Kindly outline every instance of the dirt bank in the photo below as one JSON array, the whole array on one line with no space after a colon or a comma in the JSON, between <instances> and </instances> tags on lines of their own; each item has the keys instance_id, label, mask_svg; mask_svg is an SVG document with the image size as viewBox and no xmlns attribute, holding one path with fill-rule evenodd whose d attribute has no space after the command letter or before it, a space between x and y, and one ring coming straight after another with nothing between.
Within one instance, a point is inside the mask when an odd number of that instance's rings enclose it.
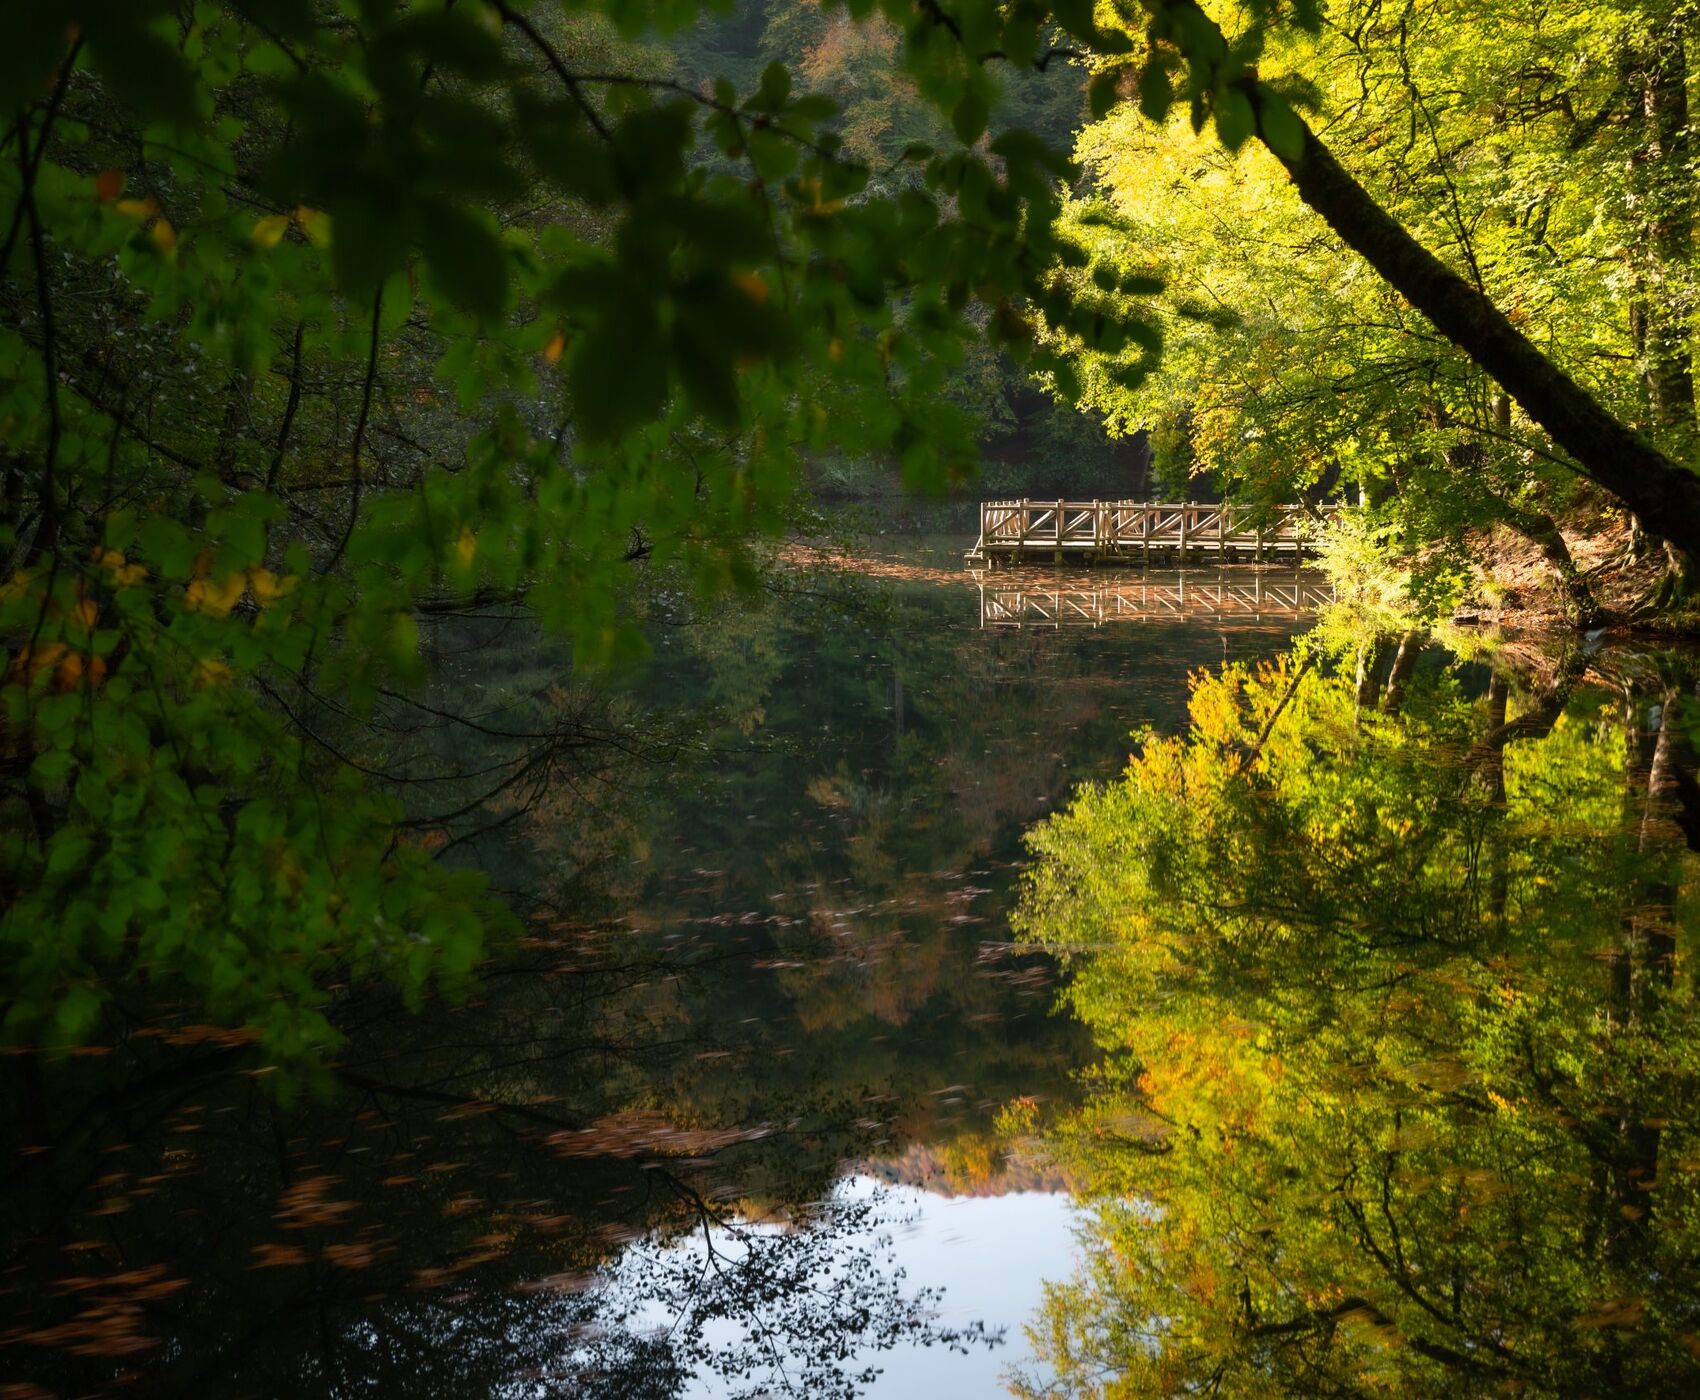
<instances>
[{"instance_id":1,"label":"dirt bank","mask_svg":"<svg viewBox=\"0 0 1700 1400\"><path fill-rule=\"evenodd\" d=\"M1598 624L1609 630L1691 635L1700 632L1700 599L1681 607L1654 613L1648 606L1667 570L1663 553L1653 541L1637 555L1627 520L1619 514L1598 513L1565 522L1562 532L1581 581L1587 586L1599 608ZM1470 595L1459 608L1457 618L1512 631L1569 630L1574 626L1559 573L1532 540L1504 526L1472 539L1475 581Z\"/></svg>"}]
</instances>

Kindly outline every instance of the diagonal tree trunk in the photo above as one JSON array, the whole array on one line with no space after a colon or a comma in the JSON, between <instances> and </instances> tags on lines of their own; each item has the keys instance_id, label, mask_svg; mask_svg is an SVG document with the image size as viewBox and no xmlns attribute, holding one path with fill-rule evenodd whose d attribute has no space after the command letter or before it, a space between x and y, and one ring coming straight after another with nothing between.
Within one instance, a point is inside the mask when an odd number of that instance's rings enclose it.
<instances>
[{"instance_id":1,"label":"diagonal tree trunk","mask_svg":"<svg viewBox=\"0 0 1700 1400\"><path fill-rule=\"evenodd\" d=\"M1489 298L1437 258L1375 200L1300 118L1292 117L1303 137L1297 157L1283 156L1268 139L1262 114L1265 97L1255 80L1247 79L1241 86L1259 116L1259 134L1286 169L1299 195L1333 230L1449 339L1492 376L1580 467L1589 478L1613 494L1640 518L1645 528L1687 553L1700 553L1700 480L1610 413L1521 333Z\"/></svg>"},{"instance_id":2,"label":"diagonal tree trunk","mask_svg":"<svg viewBox=\"0 0 1700 1400\"><path fill-rule=\"evenodd\" d=\"M1567 614L1576 627L1586 629L1598 625L1601 616L1599 605L1587 580L1577 567L1568 546L1551 515L1541 510L1523 508L1504 502L1506 521L1539 548L1543 556L1558 576Z\"/></svg>"}]
</instances>

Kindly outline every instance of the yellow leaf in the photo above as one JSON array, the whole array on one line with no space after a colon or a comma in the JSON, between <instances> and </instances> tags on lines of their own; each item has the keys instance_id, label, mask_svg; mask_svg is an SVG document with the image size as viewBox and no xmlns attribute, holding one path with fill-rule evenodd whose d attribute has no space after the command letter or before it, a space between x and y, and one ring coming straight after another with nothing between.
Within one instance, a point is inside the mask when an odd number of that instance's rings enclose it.
<instances>
[{"instance_id":1,"label":"yellow leaf","mask_svg":"<svg viewBox=\"0 0 1700 1400\"><path fill-rule=\"evenodd\" d=\"M545 360L551 365L556 364L562 356L565 346L565 341L562 334L556 333L545 346L543 353Z\"/></svg>"},{"instance_id":2,"label":"yellow leaf","mask_svg":"<svg viewBox=\"0 0 1700 1400\"><path fill-rule=\"evenodd\" d=\"M0 603L10 602L27 594L32 582L32 576L26 571L20 569L14 572L10 581L0 588Z\"/></svg>"},{"instance_id":3,"label":"yellow leaf","mask_svg":"<svg viewBox=\"0 0 1700 1400\"><path fill-rule=\"evenodd\" d=\"M120 199L115 205L116 211L139 223L159 213L159 204L155 198L149 196L142 199Z\"/></svg>"},{"instance_id":4,"label":"yellow leaf","mask_svg":"<svg viewBox=\"0 0 1700 1400\"><path fill-rule=\"evenodd\" d=\"M151 231L151 237L156 247L163 254L169 254L176 246L178 239L176 231L170 221L162 217L155 222Z\"/></svg>"},{"instance_id":5,"label":"yellow leaf","mask_svg":"<svg viewBox=\"0 0 1700 1400\"><path fill-rule=\"evenodd\" d=\"M317 248L325 248L330 245L332 238L331 218L322 211L304 205L298 207L295 213L295 219L310 242Z\"/></svg>"},{"instance_id":6,"label":"yellow leaf","mask_svg":"<svg viewBox=\"0 0 1700 1400\"><path fill-rule=\"evenodd\" d=\"M257 568L249 571L248 584L249 590L258 605L263 607L292 591L299 581L296 576L290 575L280 578L267 568Z\"/></svg>"},{"instance_id":7,"label":"yellow leaf","mask_svg":"<svg viewBox=\"0 0 1700 1400\"><path fill-rule=\"evenodd\" d=\"M138 563L130 563L122 552L97 546L91 554L96 564L107 571L114 584L124 586L139 582L147 576L147 567Z\"/></svg>"},{"instance_id":8,"label":"yellow leaf","mask_svg":"<svg viewBox=\"0 0 1700 1400\"><path fill-rule=\"evenodd\" d=\"M259 219L253 227L251 237L255 245L263 249L272 249L284 238L290 223L289 215L278 214Z\"/></svg>"},{"instance_id":9,"label":"yellow leaf","mask_svg":"<svg viewBox=\"0 0 1700 1400\"><path fill-rule=\"evenodd\" d=\"M473 561L477 547L477 541L476 536L469 527L463 526L459 533L455 546L456 553L462 567L469 568Z\"/></svg>"},{"instance_id":10,"label":"yellow leaf","mask_svg":"<svg viewBox=\"0 0 1700 1400\"><path fill-rule=\"evenodd\" d=\"M203 612L216 617L226 617L240 599L247 585L247 578L242 572L226 575L221 581L199 576L187 585L185 597L189 610Z\"/></svg>"}]
</instances>

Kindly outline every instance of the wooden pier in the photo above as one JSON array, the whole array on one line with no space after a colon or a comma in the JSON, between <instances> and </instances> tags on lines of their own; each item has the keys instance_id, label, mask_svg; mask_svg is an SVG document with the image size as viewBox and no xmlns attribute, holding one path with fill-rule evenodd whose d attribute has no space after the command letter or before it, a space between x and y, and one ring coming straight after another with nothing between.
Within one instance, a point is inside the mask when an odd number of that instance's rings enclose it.
<instances>
[{"instance_id":1,"label":"wooden pier","mask_svg":"<svg viewBox=\"0 0 1700 1400\"><path fill-rule=\"evenodd\" d=\"M1334 600L1334 591L1326 579L1315 573L1284 570L1274 576L1256 569L1201 578L1176 575L1089 587L1067 586L1054 578L1030 583L980 583L980 621L982 629L1096 627L1119 621L1231 620L1243 623L1277 622L1307 617Z\"/></svg>"},{"instance_id":2,"label":"wooden pier","mask_svg":"<svg viewBox=\"0 0 1700 1400\"><path fill-rule=\"evenodd\" d=\"M1149 503L1126 501L1023 500L982 502L979 539L966 557L989 566L1020 561L1080 562L1119 561L1146 564L1163 561L1179 564L1201 557L1220 562L1296 561L1320 540L1321 526L1339 506L1282 506L1274 509L1227 505Z\"/></svg>"}]
</instances>

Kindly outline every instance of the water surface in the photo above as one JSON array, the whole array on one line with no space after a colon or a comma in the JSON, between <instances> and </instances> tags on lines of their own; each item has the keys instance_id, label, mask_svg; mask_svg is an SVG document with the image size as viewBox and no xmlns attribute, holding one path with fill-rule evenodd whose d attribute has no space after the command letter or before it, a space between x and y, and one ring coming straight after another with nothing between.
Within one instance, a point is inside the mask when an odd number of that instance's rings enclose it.
<instances>
[{"instance_id":1,"label":"water surface","mask_svg":"<svg viewBox=\"0 0 1700 1400\"><path fill-rule=\"evenodd\" d=\"M1022 834L1083 782L1114 775L1140 726L1180 724L1191 670L1277 651L1298 617L1165 614L1088 627L990 627L958 541L901 544L857 564L851 601L830 577L703 621L656 605L651 664L593 696L561 682L513 624L437 632L433 704L478 712L492 733L565 718L596 743L569 746L498 826L451 853L483 863L527 917L526 938L473 996L412 1010L353 987L347 995L348 1050L330 1075L277 1093L237 1039L188 1024L128 1047L121 1081L105 1089L94 1057L58 1091L87 1101L58 1140L28 1149L8 1183L17 1230L7 1255L5 1370L50 1392L155 1395L675 1395L759 1390L899 1396L986 1392L1027 1349L1020 1330L1047 1274L1067 1274L1075 1253L1062 1178L1012 1151L997 1122L1008 1106L1069 1103L1091 1038L1056 1007L1052 961L1011 943L1008 918L1025 862ZM445 759L439 730L401 740L421 762ZM679 719L669 739L645 716Z\"/></svg>"}]
</instances>

